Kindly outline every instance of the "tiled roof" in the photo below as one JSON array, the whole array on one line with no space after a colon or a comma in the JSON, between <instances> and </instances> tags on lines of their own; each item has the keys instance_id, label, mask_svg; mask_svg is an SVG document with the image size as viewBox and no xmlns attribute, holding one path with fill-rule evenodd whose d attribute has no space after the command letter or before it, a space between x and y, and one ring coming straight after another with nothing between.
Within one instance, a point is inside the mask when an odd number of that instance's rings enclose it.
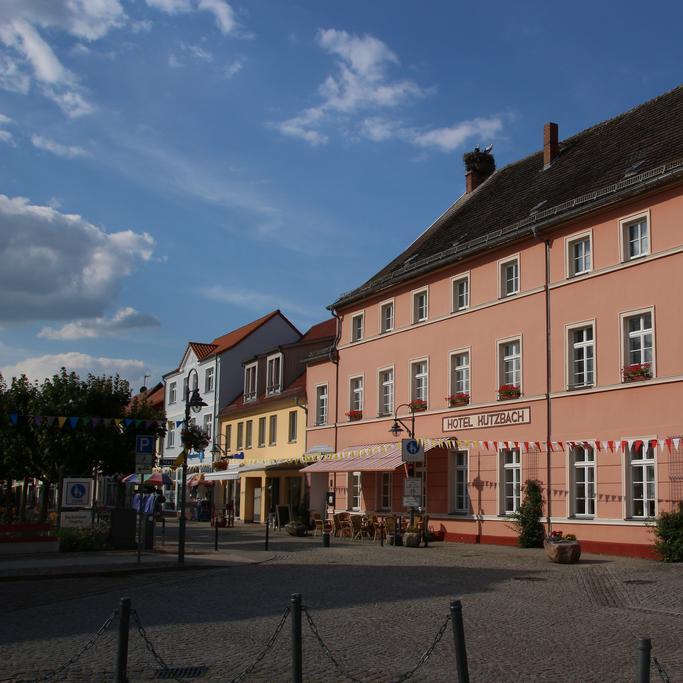
<instances>
[{"instance_id":1,"label":"tiled roof","mask_svg":"<svg viewBox=\"0 0 683 683\"><path fill-rule=\"evenodd\" d=\"M683 85L614 118L596 125L560 142L560 154L545 171L542 150L497 171L471 194L461 198L406 250L360 287L341 296L331 307L345 305L434 268L502 243L528 236L533 225L541 225L546 218L572 215L580 210L589 210L637 190L647 182L649 187L660 178L670 180L670 175L682 171L677 162L683 160ZM518 229L530 226L523 234Z\"/></svg>"},{"instance_id":2,"label":"tiled roof","mask_svg":"<svg viewBox=\"0 0 683 683\"><path fill-rule=\"evenodd\" d=\"M283 399L297 396L306 397L306 373L303 372L285 388L279 393L271 395L261 395L255 400L244 403L242 394L220 411L221 417L227 417L245 412L251 412L257 407L263 407L266 411L269 405Z\"/></svg>"},{"instance_id":3,"label":"tiled roof","mask_svg":"<svg viewBox=\"0 0 683 683\"><path fill-rule=\"evenodd\" d=\"M273 311L266 315L241 327L213 340L213 345L216 347L214 352L217 354L223 353L238 344L268 321L279 315L297 332L299 332L293 324L278 310Z\"/></svg>"},{"instance_id":4,"label":"tiled roof","mask_svg":"<svg viewBox=\"0 0 683 683\"><path fill-rule=\"evenodd\" d=\"M217 348L217 344L210 344L198 342L189 342L188 344L195 354L198 360L201 361L205 359L211 355L215 352Z\"/></svg>"},{"instance_id":5,"label":"tiled roof","mask_svg":"<svg viewBox=\"0 0 683 683\"><path fill-rule=\"evenodd\" d=\"M336 318L331 318L320 323L313 325L303 336L299 341L302 342L306 342L329 338L334 338L336 335Z\"/></svg>"}]
</instances>

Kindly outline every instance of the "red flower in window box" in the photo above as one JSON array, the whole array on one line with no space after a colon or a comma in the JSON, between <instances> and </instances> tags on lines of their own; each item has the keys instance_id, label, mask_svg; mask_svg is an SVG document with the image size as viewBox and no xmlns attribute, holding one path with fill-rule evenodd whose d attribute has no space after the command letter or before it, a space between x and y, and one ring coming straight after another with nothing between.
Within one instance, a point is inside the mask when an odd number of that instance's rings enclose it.
<instances>
[{"instance_id":1,"label":"red flower in window box","mask_svg":"<svg viewBox=\"0 0 683 683\"><path fill-rule=\"evenodd\" d=\"M413 411L418 412L427 410L427 401L420 399L415 399L409 404Z\"/></svg>"},{"instance_id":2,"label":"red flower in window box","mask_svg":"<svg viewBox=\"0 0 683 683\"><path fill-rule=\"evenodd\" d=\"M363 414L362 410L351 410L346 413L346 415L349 419L349 421L354 421L361 420L363 416Z\"/></svg>"},{"instance_id":3,"label":"red flower in window box","mask_svg":"<svg viewBox=\"0 0 683 683\"><path fill-rule=\"evenodd\" d=\"M624 366L622 370L622 375L625 382L640 381L652 378L652 371L650 363L637 363Z\"/></svg>"},{"instance_id":4,"label":"red flower in window box","mask_svg":"<svg viewBox=\"0 0 683 683\"><path fill-rule=\"evenodd\" d=\"M222 460L218 460L213 463L213 470L216 471L222 471L227 469L228 467L228 460L224 460L220 459Z\"/></svg>"},{"instance_id":5,"label":"red flower in window box","mask_svg":"<svg viewBox=\"0 0 683 683\"><path fill-rule=\"evenodd\" d=\"M458 392L451 395L446 398L448 402L450 407L454 407L459 406L468 405L470 401L470 397L469 393L465 392Z\"/></svg>"},{"instance_id":6,"label":"red flower in window box","mask_svg":"<svg viewBox=\"0 0 683 683\"><path fill-rule=\"evenodd\" d=\"M521 390L518 386L511 384L504 384L499 387L498 396L498 400L518 399L521 395Z\"/></svg>"}]
</instances>

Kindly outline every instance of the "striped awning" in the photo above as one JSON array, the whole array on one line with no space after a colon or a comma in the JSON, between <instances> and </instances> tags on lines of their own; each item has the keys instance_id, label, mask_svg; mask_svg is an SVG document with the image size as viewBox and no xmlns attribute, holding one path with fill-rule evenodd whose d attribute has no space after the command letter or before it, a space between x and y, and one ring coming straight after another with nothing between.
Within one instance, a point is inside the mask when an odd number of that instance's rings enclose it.
<instances>
[{"instance_id":1,"label":"striped awning","mask_svg":"<svg viewBox=\"0 0 683 683\"><path fill-rule=\"evenodd\" d=\"M322 459L301 469L301 473L339 472L358 471L393 471L402 464L401 455L401 443L390 443L372 444L352 447L334 454L324 456Z\"/></svg>"}]
</instances>

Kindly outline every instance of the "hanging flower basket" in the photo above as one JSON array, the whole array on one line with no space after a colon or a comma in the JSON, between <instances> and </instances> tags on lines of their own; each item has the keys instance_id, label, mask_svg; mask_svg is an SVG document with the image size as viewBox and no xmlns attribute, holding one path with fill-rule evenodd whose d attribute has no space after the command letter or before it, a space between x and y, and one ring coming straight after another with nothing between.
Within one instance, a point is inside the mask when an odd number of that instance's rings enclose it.
<instances>
[{"instance_id":1,"label":"hanging flower basket","mask_svg":"<svg viewBox=\"0 0 683 683\"><path fill-rule=\"evenodd\" d=\"M505 400L516 399L521 396L521 390L518 386L510 384L504 384L499 387L498 396L498 400Z\"/></svg>"},{"instance_id":2,"label":"hanging flower basket","mask_svg":"<svg viewBox=\"0 0 683 683\"><path fill-rule=\"evenodd\" d=\"M181 439L183 447L190 451L204 451L208 446L210 442L210 439L207 432L197 425L191 424L182 428Z\"/></svg>"},{"instance_id":3,"label":"hanging flower basket","mask_svg":"<svg viewBox=\"0 0 683 683\"><path fill-rule=\"evenodd\" d=\"M469 393L463 392L458 392L447 397L446 400L448 401L449 407L454 407L468 405L470 401L470 397Z\"/></svg>"},{"instance_id":4,"label":"hanging flower basket","mask_svg":"<svg viewBox=\"0 0 683 683\"><path fill-rule=\"evenodd\" d=\"M427 410L427 402L421 399L415 399L409 404L413 411L418 412Z\"/></svg>"},{"instance_id":5,"label":"hanging flower basket","mask_svg":"<svg viewBox=\"0 0 683 683\"><path fill-rule=\"evenodd\" d=\"M625 382L641 381L653 378L652 377L652 371L650 363L639 363L635 364L626 365L622 370L622 375Z\"/></svg>"},{"instance_id":6,"label":"hanging flower basket","mask_svg":"<svg viewBox=\"0 0 683 683\"><path fill-rule=\"evenodd\" d=\"M218 460L213 463L213 470L216 471L223 471L227 469L228 465L228 461L226 460Z\"/></svg>"},{"instance_id":7,"label":"hanging flower basket","mask_svg":"<svg viewBox=\"0 0 683 683\"><path fill-rule=\"evenodd\" d=\"M354 421L361 420L363 416L363 414L362 410L351 410L346 413L347 418L348 417L349 421Z\"/></svg>"}]
</instances>

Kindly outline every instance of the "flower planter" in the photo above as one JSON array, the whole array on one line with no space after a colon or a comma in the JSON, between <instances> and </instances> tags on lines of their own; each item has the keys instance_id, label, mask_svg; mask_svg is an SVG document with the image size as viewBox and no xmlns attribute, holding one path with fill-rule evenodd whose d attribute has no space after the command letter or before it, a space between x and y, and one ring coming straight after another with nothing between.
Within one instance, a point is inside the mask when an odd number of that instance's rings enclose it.
<instances>
[{"instance_id":1,"label":"flower planter","mask_svg":"<svg viewBox=\"0 0 683 683\"><path fill-rule=\"evenodd\" d=\"M307 530L307 526L302 523L294 522L289 523L284 526L286 530L289 535L298 537L302 537L306 536Z\"/></svg>"},{"instance_id":2,"label":"flower planter","mask_svg":"<svg viewBox=\"0 0 683 683\"><path fill-rule=\"evenodd\" d=\"M356 411L350 411L345 415L348 417L349 421L358 421L362 419L363 415L362 411L354 410Z\"/></svg>"},{"instance_id":3,"label":"flower planter","mask_svg":"<svg viewBox=\"0 0 683 683\"><path fill-rule=\"evenodd\" d=\"M413 411L416 412L426 411L427 409L427 403L423 401L415 401L410 404L410 405Z\"/></svg>"},{"instance_id":4,"label":"flower planter","mask_svg":"<svg viewBox=\"0 0 683 683\"><path fill-rule=\"evenodd\" d=\"M578 563L581 555L581 547L579 541L568 541L564 540L556 541L546 539L544 542L545 553L552 562L564 564L569 564Z\"/></svg>"},{"instance_id":5,"label":"flower planter","mask_svg":"<svg viewBox=\"0 0 683 683\"><path fill-rule=\"evenodd\" d=\"M459 400L455 401L450 401L449 403L449 407L458 407L465 406L469 404L469 400Z\"/></svg>"},{"instance_id":6,"label":"flower planter","mask_svg":"<svg viewBox=\"0 0 683 683\"><path fill-rule=\"evenodd\" d=\"M628 383L648 380L651 379L651 375L633 375L631 376L624 376L624 382Z\"/></svg>"},{"instance_id":7,"label":"flower planter","mask_svg":"<svg viewBox=\"0 0 683 683\"><path fill-rule=\"evenodd\" d=\"M422 537L421 532L406 532L404 535L403 544L407 547L419 547Z\"/></svg>"}]
</instances>

